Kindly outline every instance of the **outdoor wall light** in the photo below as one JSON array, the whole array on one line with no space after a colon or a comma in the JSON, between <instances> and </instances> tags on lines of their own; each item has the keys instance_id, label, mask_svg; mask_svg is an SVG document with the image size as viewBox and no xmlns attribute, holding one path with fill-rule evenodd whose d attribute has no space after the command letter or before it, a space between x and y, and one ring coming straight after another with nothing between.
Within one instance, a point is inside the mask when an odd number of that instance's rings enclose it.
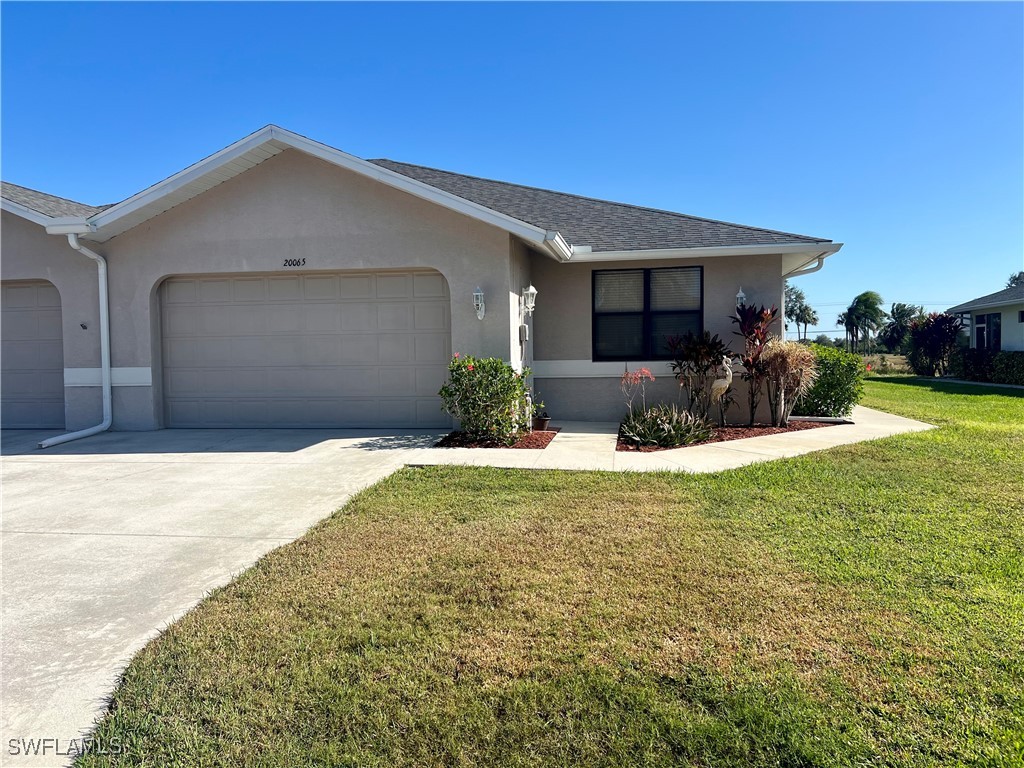
<instances>
[{"instance_id":1,"label":"outdoor wall light","mask_svg":"<svg viewBox=\"0 0 1024 768\"><path fill-rule=\"evenodd\" d=\"M531 284L530 286L522 290L522 299L524 311L526 315L532 316L535 307L536 299L538 292L536 288Z\"/></svg>"},{"instance_id":2,"label":"outdoor wall light","mask_svg":"<svg viewBox=\"0 0 1024 768\"><path fill-rule=\"evenodd\" d=\"M746 296L741 287L736 295L736 306L738 307L745 304Z\"/></svg>"},{"instance_id":3,"label":"outdoor wall light","mask_svg":"<svg viewBox=\"0 0 1024 768\"><path fill-rule=\"evenodd\" d=\"M478 320L482 320L485 315L485 309L484 294L481 288L478 286L473 293L473 304Z\"/></svg>"}]
</instances>

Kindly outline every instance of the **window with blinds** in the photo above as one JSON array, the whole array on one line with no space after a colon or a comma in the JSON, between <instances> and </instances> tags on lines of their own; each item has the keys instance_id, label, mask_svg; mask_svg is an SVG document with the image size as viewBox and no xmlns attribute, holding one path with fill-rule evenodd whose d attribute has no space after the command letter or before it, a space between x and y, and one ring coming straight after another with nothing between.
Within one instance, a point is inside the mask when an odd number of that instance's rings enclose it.
<instances>
[{"instance_id":1,"label":"window with blinds","mask_svg":"<svg viewBox=\"0 0 1024 768\"><path fill-rule=\"evenodd\" d=\"M699 333L703 331L703 271L701 267L671 267L648 269L602 270L593 272L593 361L627 361L669 359L671 355L667 342L669 338L690 332Z\"/></svg>"}]
</instances>

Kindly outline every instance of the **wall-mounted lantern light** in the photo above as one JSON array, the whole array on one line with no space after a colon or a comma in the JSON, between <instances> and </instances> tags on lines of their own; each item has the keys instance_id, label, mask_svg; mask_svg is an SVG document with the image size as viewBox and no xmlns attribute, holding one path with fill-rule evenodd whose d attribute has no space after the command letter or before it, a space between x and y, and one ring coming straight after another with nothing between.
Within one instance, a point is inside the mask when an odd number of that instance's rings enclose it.
<instances>
[{"instance_id":1,"label":"wall-mounted lantern light","mask_svg":"<svg viewBox=\"0 0 1024 768\"><path fill-rule=\"evenodd\" d=\"M741 287L736 295L736 306L738 307L744 304L746 300L746 296Z\"/></svg>"},{"instance_id":2,"label":"wall-mounted lantern light","mask_svg":"<svg viewBox=\"0 0 1024 768\"><path fill-rule=\"evenodd\" d=\"M524 311L526 315L532 316L535 307L536 299L538 292L536 288L531 284L530 286L522 290L522 298Z\"/></svg>"},{"instance_id":3,"label":"wall-mounted lantern light","mask_svg":"<svg viewBox=\"0 0 1024 768\"><path fill-rule=\"evenodd\" d=\"M473 304L478 320L482 320L485 315L485 309L484 294L481 288L478 286L473 293Z\"/></svg>"}]
</instances>

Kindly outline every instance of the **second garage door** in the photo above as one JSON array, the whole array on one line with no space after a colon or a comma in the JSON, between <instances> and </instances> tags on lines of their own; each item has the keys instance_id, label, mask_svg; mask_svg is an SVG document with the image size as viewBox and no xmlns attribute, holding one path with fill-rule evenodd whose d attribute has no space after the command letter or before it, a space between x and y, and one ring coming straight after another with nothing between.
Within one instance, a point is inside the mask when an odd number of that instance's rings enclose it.
<instances>
[{"instance_id":1,"label":"second garage door","mask_svg":"<svg viewBox=\"0 0 1024 768\"><path fill-rule=\"evenodd\" d=\"M450 305L446 280L436 271L286 275L233 275L172 278L161 287L165 417L169 427L335 427L374 428L445 427L451 424L436 395L445 378L450 351Z\"/></svg>"}]
</instances>

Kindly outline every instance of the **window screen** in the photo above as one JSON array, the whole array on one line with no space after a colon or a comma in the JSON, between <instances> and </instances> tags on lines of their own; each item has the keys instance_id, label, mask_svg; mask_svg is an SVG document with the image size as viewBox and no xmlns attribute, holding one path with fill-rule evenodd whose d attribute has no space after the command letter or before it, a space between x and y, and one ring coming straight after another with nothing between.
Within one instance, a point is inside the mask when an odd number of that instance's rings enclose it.
<instances>
[{"instance_id":1,"label":"window screen","mask_svg":"<svg viewBox=\"0 0 1024 768\"><path fill-rule=\"evenodd\" d=\"M690 332L699 333L703 331L702 293L702 267L671 267L667 268L594 271L593 276L593 360L598 361L628 361L666 359L671 358L667 339Z\"/></svg>"}]
</instances>

